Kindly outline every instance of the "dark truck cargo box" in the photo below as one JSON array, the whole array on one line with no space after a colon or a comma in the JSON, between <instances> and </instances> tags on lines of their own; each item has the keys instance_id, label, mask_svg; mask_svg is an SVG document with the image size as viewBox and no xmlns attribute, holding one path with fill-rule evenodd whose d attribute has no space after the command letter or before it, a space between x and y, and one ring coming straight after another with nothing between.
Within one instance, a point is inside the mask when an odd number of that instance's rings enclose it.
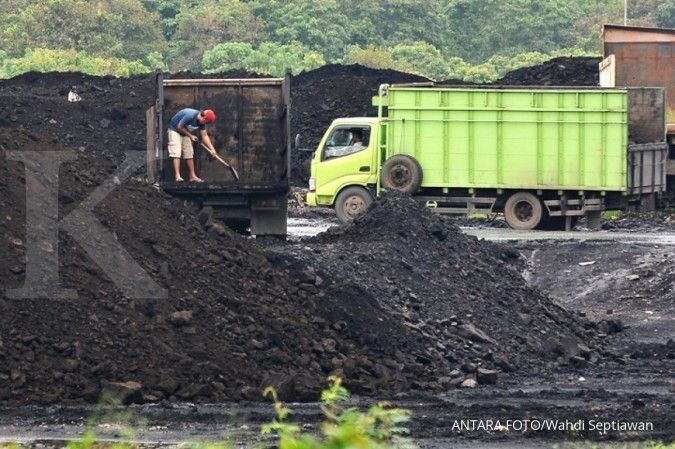
<instances>
[{"instance_id":1,"label":"dark truck cargo box","mask_svg":"<svg viewBox=\"0 0 675 449\"><path fill-rule=\"evenodd\" d=\"M290 78L228 79L166 79L160 74L157 80L157 102L148 112L148 177L151 182L157 182L163 190L173 195L194 201L204 207L212 207L216 216L236 228L250 227L253 235L286 235L287 195L289 190L290 156ZM173 171L167 148L167 124L176 112L187 107L198 109L214 109L217 117L216 122L207 126L207 131L219 155L236 169L241 179L236 180L231 171L196 144L194 158L197 174L206 182L200 183L182 182L173 182ZM182 171L185 164L181 162Z\"/></svg>"}]
</instances>

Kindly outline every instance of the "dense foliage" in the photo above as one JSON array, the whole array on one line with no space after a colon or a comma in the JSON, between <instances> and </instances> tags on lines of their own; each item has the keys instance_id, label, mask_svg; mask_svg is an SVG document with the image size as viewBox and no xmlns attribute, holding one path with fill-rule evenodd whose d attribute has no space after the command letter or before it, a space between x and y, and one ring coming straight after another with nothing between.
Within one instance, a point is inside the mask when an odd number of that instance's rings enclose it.
<instances>
[{"instance_id":1,"label":"dense foliage","mask_svg":"<svg viewBox=\"0 0 675 449\"><path fill-rule=\"evenodd\" d=\"M280 75L289 67L296 73L327 63L359 63L374 67L393 68L438 79L457 78L473 81L484 81L496 78L510 69L538 63L555 55L600 54L599 32L602 23L622 23L623 0L386 0L363 2L359 0L42 0L3 0L0 4L0 77L9 77L26 70L77 70L93 73L131 74L160 67L172 70L217 71L237 69ZM629 0L629 22L634 25L675 27L675 0Z\"/></svg>"}]
</instances>

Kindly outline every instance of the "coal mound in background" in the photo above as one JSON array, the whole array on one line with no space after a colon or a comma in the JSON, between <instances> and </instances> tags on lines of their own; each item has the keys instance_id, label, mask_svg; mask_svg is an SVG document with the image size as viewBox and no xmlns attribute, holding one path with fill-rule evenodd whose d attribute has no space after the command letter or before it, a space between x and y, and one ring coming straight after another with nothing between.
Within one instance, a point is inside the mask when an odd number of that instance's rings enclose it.
<instances>
[{"instance_id":1,"label":"coal mound in background","mask_svg":"<svg viewBox=\"0 0 675 449\"><path fill-rule=\"evenodd\" d=\"M380 84L388 83L429 82L429 79L416 75L390 70L381 70L369 68L357 64L344 66L340 65L327 65L311 71L301 73L292 79L292 110L291 126L293 135L300 133L302 147L315 149L329 125L334 119L344 117L353 117L376 116L376 109L372 104L372 97L376 95ZM298 153L293 154L292 181L293 185L306 186L309 178L309 160L312 153L308 152Z\"/></svg>"},{"instance_id":2,"label":"coal mound in background","mask_svg":"<svg viewBox=\"0 0 675 449\"><path fill-rule=\"evenodd\" d=\"M59 144L68 147L79 147L118 162L126 150L145 150L145 112L154 102L155 76L151 74L129 78L98 77L74 73L37 73L31 72L9 80L0 80L0 127L22 128L32 130L39 126L40 132L55 138ZM358 65L327 65L318 69L302 73L292 78L291 86L292 102L291 126L293 135L300 134L303 148L316 148L327 127L335 118L354 116L372 116L377 113L371 101L381 83L429 82L425 77L389 70L373 69ZM598 58L575 57L571 58L556 58L541 65L519 69L509 73L495 84L524 85L594 86L598 84ZM291 181L295 186L306 186L309 176L309 160L312 153L293 151ZM166 75L172 78L216 77L221 78L254 78L268 76L242 71L206 75L188 72ZM69 103L65 100L72 85L83 98L83 102ZM444 85L468 84L457 80L450 79L437 83Z\"/></svg>"},{"instance_id":3,"label":"coal mound in background","mask_svg":"<svg viewBox=\"0 0 675 449\"><path fill-rule=\"evenodd\" d=\"M602 59L599 57L559 57L550 60L538 66L528 67L517 69L508 73L502 78L494 83L500 85L519 85L564 86L599 86L599 70L598 66Z\"/></svg>"},{"instance_id":4,"label":"coal mound in background","mask_svg":"<svg viewBox=\"0 0 675 449\"><path fill-rule=\"evenodd\" d=\"M648 213L629 213L619 217L604 219L601 225L602 229L612 231L626 231L643 232L666 231L671 231L675 230L675 212L663 211Z\"/></svg>"},{"instance_id":5,"label":"coal mound in background","mask_svg":"<svg viewBox=\"0 0 675 449\"><path fill-rule=\"evenodd\" d=\"M38 73L32 72L7 80L0 81L0 127L36 131L53 139L61 146L80 149L89 153L98 155L115 162L121 161L126 151L146 151L145 111L154 104L155 88L154 77L150 75L129 78L97 77L75 73ZM67 102L68 93L74 85L83 102Z\"/></svg>"},{"instance_id":6,"label":"coal mound in background","mask_svg":"<svg viewBox=\"0 0 675 449\"><path fill-rule=\"evenodd\" d=\"M412 198L399 194L391 193L373 204L367 213L350 224L333 228L309 240L275 250L278 263L301 266L311 265L323 280L322 289L327 295L350 298L355 301L373 298L390 317L427 340L429 345L425 359L419 360L432 368L449 364L453 369L440 376L439 382L444 386L460 384L471 377L485 383L484 370L530 372L547 372L561 365L587 365L598 361L596 325L567 311L539 291L528 286L522 277L516 263L517 254L500 246L464 235L452 222L431 212Z\"/></svg>"}]
</instances>

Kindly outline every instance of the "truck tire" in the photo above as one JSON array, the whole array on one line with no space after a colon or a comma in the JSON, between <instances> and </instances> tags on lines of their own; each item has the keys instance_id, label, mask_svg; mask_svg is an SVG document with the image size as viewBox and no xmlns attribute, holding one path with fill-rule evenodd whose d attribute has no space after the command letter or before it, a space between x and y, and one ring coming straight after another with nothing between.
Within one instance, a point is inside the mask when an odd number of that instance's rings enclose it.
<instances>
[{"instance_id":1,"label":"truck tire","mask_svg":"<svg viewBox=\"0 0 675 449\"><path fill-rule=\"evenodd\" d=\"M390 189L400 191L406 193L414 193L420 188L422 180L422 169L419 163L412 157L405 155L395 155L384 162L381 171L382 186L386 189Z\"/></svg>"},{"instance_id":2,"label":"truck tire","mask_svg":"<svg viewBox=\"0 0 675 449\"><path fill-rule=\"evenodd\" d=\"M512 229L523 230L530 230L534 229L541 223L543 216L543 209L541 201L534 195L528 192L517 192L509 197L504 206L504 216L507 223Z\"/></svg>"},{"instance_id":3,"label":"truck tire","mask_svg":"<svg viewBox=\"0 0 675 449\"><path fill-rule=\"evenodd\" d=\"M366 189L362 187L353 186L346 188L339 193L335 201L335 205L334 205L337 216L341 223L346 223L363 214L373 202L373 198L370 192Z\"/></svg>"}]
</instances>

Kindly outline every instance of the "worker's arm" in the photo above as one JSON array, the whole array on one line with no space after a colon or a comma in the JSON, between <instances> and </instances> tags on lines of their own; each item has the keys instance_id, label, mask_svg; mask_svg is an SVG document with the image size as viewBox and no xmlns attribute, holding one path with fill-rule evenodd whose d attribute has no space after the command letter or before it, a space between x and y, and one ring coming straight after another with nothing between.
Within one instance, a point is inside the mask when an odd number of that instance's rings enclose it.
<instances>
[{"instance_id":1,"label":"worker's arm","mask_svg":"<svg viewBox=\"0 0 675 449\"><path fill-rule=\"evenodd\" d=\"M190 140L194 142L198 140L196 136L190 133L188 129L181 123L178 123L176 127L177 131L182 135L190 138Z\"/></svg>"},{"instance_id":2,"label":"worker's arm","mask_svg":"<svg viewBox=\"0 0 675 449\"><path fill-rule=\"evenodd\" d=\"M203 130L200 130L200 137L203 144L209 149L213 152L217 153L217 152L212 144L212 143L208 134L205 129L201 129Z\"/></svg>"}]
</instances>

